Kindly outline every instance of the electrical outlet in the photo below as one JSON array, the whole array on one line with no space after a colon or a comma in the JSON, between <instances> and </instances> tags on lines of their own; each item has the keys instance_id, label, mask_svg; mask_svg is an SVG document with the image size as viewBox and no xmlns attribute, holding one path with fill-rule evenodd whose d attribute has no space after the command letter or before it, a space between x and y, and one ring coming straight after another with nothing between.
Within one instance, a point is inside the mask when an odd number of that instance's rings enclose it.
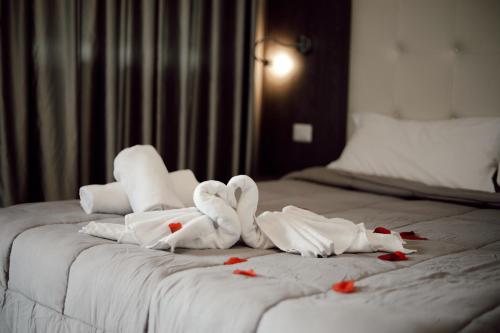
<instances>
[{"instance_id":1,"label":"electrical outlet","mask_svg":"<svg viewBox=\"0 0 500 333\"><path fill-rule=\"evenodd\" d=\"M296 142L307 143L311 143L312 141L313 132L313 128L312 124L302 123L294 123L293 126L293 141Z\"/></svg>"}]
</instances>

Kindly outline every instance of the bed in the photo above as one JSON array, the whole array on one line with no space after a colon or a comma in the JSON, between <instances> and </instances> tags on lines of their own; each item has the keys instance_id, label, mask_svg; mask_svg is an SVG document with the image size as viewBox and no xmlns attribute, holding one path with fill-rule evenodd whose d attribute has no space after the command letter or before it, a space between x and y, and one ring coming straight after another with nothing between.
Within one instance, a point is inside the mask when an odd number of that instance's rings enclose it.
<instances>
[{"instance_id":1,"label":"bed","mask_svg":"<svg viewBox=\"0 0 500 333\"><path fill-rule=\"evenodd\" d=\"M123 216L100 214L86 215L76 200L16 205L0 210L0 332L333 332L500 332L500 194L432 187L408 181L348 173L317 167L290 174L279 180L259 183L260 196L259 211L278 210L287 205L295 205L329 217L342 217L372 228L380 226L396 231L413 231L429 240L410 240L406 246L417 251L406 261L391 262L378 259L380 253L346 254L324 258L307 258L274 250L255 250L239 244L228 250L178 250L174 253L146 249L78 233L79 229L90 221L123 223ZM421 1L354 0L353 8L349 112L372 111L413 119L437 119L468 116L499 116L499 86L498 1L449 1L440 3ZM356 280L356 292L349 294L333 292L331 284L348 279ZM255 278L231 274L235 268L256 270ZM229 266L223 264L228 257L248 258L247 262ZM411 19L425 16L425 20Z\"/></svg>"},{"instance_id":2,"label":"bed","mask_svg":"<svg viewBox=\"0 0 500 333\"><path fill-rule=\"evenodd\" d=\"M260 210L276 210L287 204L294 204L330 217L341 217L364 223L370 228L381 226L397 231L412 230L429 239L409 241L407 247L418 250L408 261L390 262L377 259L377 254L347 254L325 258L307 258L274 250L258 250L240 246L225 250L179 250L175 253L140 248L78 233L79 229L90 220L115 223L124 218L116 215L86 215L76 200L18 205L3 209L0 214L1 305L0 327L2 332L301 332L356 332L369 330L373 332L495 332L500 326L500 195L468 191L452 191L423 186L409 182L348 174L320 167L293 173L280 180L260 183ZM252 278L232 274L234 266L222 265L231 256L248 258L248 262L237 264L240 269L254 269L258 277ZM339 294L331 290L332 283L346 279L356 279L357 291L351 294Z\"/></svg>"}]
</instances>

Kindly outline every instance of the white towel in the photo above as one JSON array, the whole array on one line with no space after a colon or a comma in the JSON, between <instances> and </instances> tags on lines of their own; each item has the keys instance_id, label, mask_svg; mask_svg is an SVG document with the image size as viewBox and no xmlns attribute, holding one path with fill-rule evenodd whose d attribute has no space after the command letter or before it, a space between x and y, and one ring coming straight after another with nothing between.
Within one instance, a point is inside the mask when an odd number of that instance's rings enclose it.
<instances>
[{"instance_id":1,"label":"white towel","mask_svg":"<svg viewBox=\"0 0 500 333\"><path fill-rule=\"evenodd\" d=\"M265 249L274 247L273 242L263 233L255 222L255 218L259 197L258 187L257 186L253 179L245 175L237 175L239 176L232 177L228 183L228 187L235 195L240 190L240 194L237 203L236 209L239 216L242 229L241 239L249 246L255 248L260 248Z\"/></svg>"},{"instance_id":2,"label":"white towel","mask_svg":"<svg viewBox=\"0 0 500 333\"><path fill-rule=\"evenodd\" d=\"M96 237L104 238L114 240L122 239L120 240L124 243L132 243L137 244L137 240L131 241L129 239L134 237L130 234L125 235L124 230L125 232L125 227L123 224L111 223L97 223L93 221L90 222L79 231ZM124 241L126 237L128 241Z\"/></svg>"},{"instance_id":3,"label":"white towel","mask_svg":"<svg viewBox=\"0 0 500 333\"><path fill-rule=\"evenodd\" d=\"M116 180L120 182L128 196L130 204L134 212L139 212L177 208L183 207L182 203L173 190L174 186L167 169L162 159L155 149L149 145L138 145L122 150L116 157L114 161L114 176Z\"/></svg>"},{"instance_id":4,"label":"white towel","mask_svg":"<svg viewBox=\"0 0 500 333\"><path fill-rule=\"evenodd\" d=\"M132 211L127 195L121 184L117 182L101 185L90 185L82 186L79 191L80 199L80 203L84 211L88 214L96 213L125 215L131 213ZM185 170L180 170L169 173L174 188L174 192L181 201L185 207L190 207L194 206L193 197L194 190L199 183L191 170L187 169Z\"/></svg>"},{"instance_id":5,"label":"white towel","mask_svg":"<svg viewBox=\"0 0 500 333\"><path fill-rule=\"evenodd\" d=\"M117 182L101 185L88 185L80 187L79 193L80 199L80 203L84 211L88 214L96 213L115 214L124 215L132 212L127 195L120 184Z\"/></svg>"},{"instance_id":6,"label":"white towel","mask_svg":"<svg viewBox=\"0 0 500 333\"><path fill-rule=\"evenodd\" d=\"M193 196L196 207L183 208L164 211L154 211L130 214L125 217L125 225L91 222L79 231L95 236L116 240L123 243L134 243L147 248L160 249L170 249L174 251L176 247L199 249L226 249L232 246L239 240L241 233L241 228L238 216L233 207L235 206L234 197L223 183L215 181L206 181L197 186ZM172 233L169 227L170 223L181 223L182 228Z\"/></svg>"},{"instance_id":7,"label":"white towel","mask_svg":"<svg viewBox=\"0 0 500 333\"><path fill-rule=\"evenodd\" d=\"M407 253L412 252L403 248L403 240L397 235L390 235L374 234L370 231L367 231L362 223L356 225L351 221L340 218L327 218L309 211L292 206L287 206L280 212L265 212L255 219L258 200L258 189L256 183L248 176L240 175L232 178L228 183L229 189L236 194L239 188L241 193L237 202L237 209L242 227L242 240L249 246L255 248L269 248L275 246L285 252L298 253L304 256L320 256L325 257L334 254L383 251L401 251Z\"/></svg>"},{"instance_id":8,"label":"white towel","mask_svg":"<svg viewBox=\"0 0 500 333\"><path fill-rule=\"evenodd\" d=\"M403 247L404 241L397 234L377 234L365 229L364 223L356 224L343 218L328 218L294 206L287 206L280 212L265 212L257 218L257 223L262 231L268 236L279 249L286 252L299 253L304 256L317 256L326 257L333 254L338 255L344 253L375 252L380 251L389 252L400 251L406 253L414 252Z\"/></svg>"},{"instance_id":9,"label":"white towel","mask_svg":"<svg viewBox=\"0 0 500 333\"><path fill-rule=\"evenodd\" d=\"M199 183L194 174L190 169L174 171L170 173L170 177L173 183L174 187L174 191L177 196L185 207L194 207L193 194L195 189L199 184Z\"/></svg>"}]
</instances>

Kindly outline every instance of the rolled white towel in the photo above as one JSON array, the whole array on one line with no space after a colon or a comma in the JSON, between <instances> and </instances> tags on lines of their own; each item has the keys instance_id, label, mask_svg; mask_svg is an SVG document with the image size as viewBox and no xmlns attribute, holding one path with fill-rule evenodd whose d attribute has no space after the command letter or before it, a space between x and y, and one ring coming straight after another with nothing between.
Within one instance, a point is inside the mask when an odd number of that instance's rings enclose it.
<instances>
[{"instance_id":1,"label":"rolled white towel","mask_svg":"<svg viewBox=\"0 0 500 333\"><path fill-rule=\"evenodd\" d=\"M80 187L79 193L80 199L80 203L84 211L88 214L96 213L115 214L124 215L132 212L128 197L120 183L116 182L103 185L88 185Z\"/></svg>"},{"instance_id":2,"label":"rolled white towel","mask_svg":"<svg viewBox=\"0 0 500 333\"><path fill-rule=\"evenodd\" d=\"M120 182L128 197L131 206L134 212L141 212L157 210L161 210L184 207L180 199L175 195L174 186L167 169L162 159L155 149L155 148L149 145L138 145L122 150L116 157L114 161L114 176L116 180Z\"/></svg>"},{"instance_id":3,"label":"rolled white towel","mask_svg":"<svg viewBox=\"0 0 500 333\"><path fill-rule=\"evenodd\" d=\"M170 173L170 177L173 183L175 193L185 207L194 207L193 194L195 189L199 184L199 183L192 171L189 169L175 171Z\"/></svg>"},{"instance_id":4,"label":"rolled white towel","mask_svg":"<svg viewBox=\"0 0 500 333\"><path fill-rule=\"evenodd\" d=\"M114 182L103 185L90 185L82 186L79 191L80 197L80 202L83 209L87 214L97 213L126 215L133 212L125 191L119 182ZM174 191L185 207L190 207L194 206L193 197L194 190L199 183L191 170L186 169L172 172L169 174L174 186Z\"/></svg>"}]
</instances>

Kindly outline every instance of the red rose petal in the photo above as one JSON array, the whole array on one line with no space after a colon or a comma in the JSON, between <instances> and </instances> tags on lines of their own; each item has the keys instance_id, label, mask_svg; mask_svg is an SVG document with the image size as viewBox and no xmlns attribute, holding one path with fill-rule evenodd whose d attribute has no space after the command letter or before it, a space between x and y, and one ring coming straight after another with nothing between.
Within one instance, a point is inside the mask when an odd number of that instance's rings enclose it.
<instances>
[{"instance_id":1,"label":"red rose petal","mask_svg":"<svg viewBox=\"0 0 500 333\"><path fill-rule=\"evenodd\" d=\"M182 228L182 224L180 222L176 222L174 223L170 223L168 226L171 232L172 233L173 233L181 229Z\"/></svg>"},{"instance_id":2,"label":"red rose petal","mask_svg":"<svg viewBox=\"0 0 500 333\"><path fill-rule=\"evenodd\" d=\"M245 262L248 260L246 259L235 257L231 257L226 261L225 260L224 265L231 265L240 263Z\"/></svg>"},{"instance_id":3,"label":"red rose petal","mask_svg":"<svg viewBox=\"0 0 500 333\"><path fill-rule=\"evenodd\" d=\"M250 277L256 277L256 275L257 275L253 269L247 270L241 270L237 269L233 271L233 274L240 275L242 275Z\"/></svg>"},{"instance_id":4,"label":"red rose petal","mask_svg":"<svg viewBox=\"0 0 500 333\"><path fill-rule=\"evenodd\" d=\"M347 281L343 281L335 283L332 287L332 291L333 290L340 293L352 293L355 289L355 281L353 280L345 280Z\"/></svg>"},{"instance_id":5,"label":"red rose petal","mask_svg":"<svg viewBox=\"0 0 500 333\"><path fill-rule=\"evenodd\" d=\"M414 231L410 231L406 232L400 232L401 239L402 238L406 240L427 240L427 238L418 236Z\"/></svg>"},{"instance_id":6,"label":"red rose petal","mask_svg":"<svg viewBox=\"0 0 500 333\"><path fill-rule=\"evenodd\" d=\"M391 234L391 231L390 230L383 227L376 227L373 232L376 233L387 234Z\"/></svg>"},{"instance_id":7,"label":"red rose petal","mask_svg":"<svg viewBox=\"0 0 500 333\"><path fill-rule=\"evenodd\" d=\"M386 254L378 256L379 259L389 261L401 261L406 260L408 259L406 255L402 252L398 251L395 252Z\"/></svg>"}]
</instances>

